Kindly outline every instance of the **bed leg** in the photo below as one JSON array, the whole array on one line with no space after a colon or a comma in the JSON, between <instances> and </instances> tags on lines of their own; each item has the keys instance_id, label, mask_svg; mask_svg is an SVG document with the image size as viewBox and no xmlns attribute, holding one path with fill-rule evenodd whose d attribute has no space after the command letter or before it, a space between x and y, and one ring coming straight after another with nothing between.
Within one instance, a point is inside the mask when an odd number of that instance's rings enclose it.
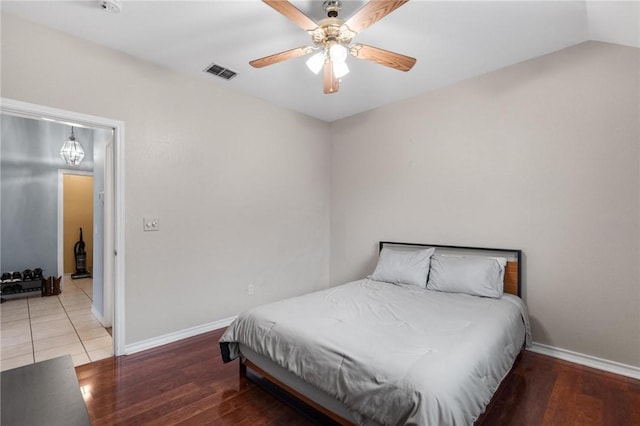
<instances>
[{"instance_id":1,"label":"bed leg","mask_svg":"<svg viewBox=\"0 0 640 426\"><path fill-rule=\"evenodd\" d=\"M239 376L242 377L246 377L247 369L246 364L245 364L243 359L241 358L239 358Z\"/></svg>"}]
</instances>

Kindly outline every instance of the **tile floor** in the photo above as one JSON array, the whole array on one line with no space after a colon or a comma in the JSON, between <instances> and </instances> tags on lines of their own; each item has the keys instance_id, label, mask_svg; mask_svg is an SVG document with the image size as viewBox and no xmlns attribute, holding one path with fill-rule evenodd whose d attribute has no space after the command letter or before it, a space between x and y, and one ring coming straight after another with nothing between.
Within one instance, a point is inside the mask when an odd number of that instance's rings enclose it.
<instances>
[{"instance_id":1,"label":"tile floor","mask_svg":"<svg viewBox=\"0 0 640 426\"><path fill-rule=\"evenodd\" d=\"M63 292L57 296L42 297L39 292L28 293L20 297L13 296L0 305L0 367L2 371L68 354L71 355L76 366L113 356L113 338L91 312L92 279L71 280L65 276L63 283Z\"/></svg>"}]
</instances>

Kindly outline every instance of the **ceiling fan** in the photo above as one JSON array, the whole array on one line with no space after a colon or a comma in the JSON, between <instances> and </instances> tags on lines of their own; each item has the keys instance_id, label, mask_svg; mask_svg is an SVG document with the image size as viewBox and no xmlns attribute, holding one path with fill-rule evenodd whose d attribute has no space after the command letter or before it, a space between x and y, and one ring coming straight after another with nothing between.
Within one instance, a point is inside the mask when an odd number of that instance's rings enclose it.
<instances>
[{"instance_id":1,"label":"ceiling fan","mask_svg":"<svg viewBox=\"0 0 640 426\"><path fill-rule=\"evenodd\" d=\"M267 4L309 33L313 42L313 46L305 46L289 50L254 60L249 62L255 69L281 62L290 59L314 53L306 62L307 66L317 75L323 69L323 88L325 94L337 93L339 86L339 79L348 73L349 69L345 62L348 54L358 58L370 61L406 72L410 70L416 62L415 58L363 44L351 44L353 37L409 1L407 0L371 0L346 21L337 17L342 5L340 0L324 0L323 5L328 17L316 23L287 0L262 0Z\"/></svg>"}]
</instances>

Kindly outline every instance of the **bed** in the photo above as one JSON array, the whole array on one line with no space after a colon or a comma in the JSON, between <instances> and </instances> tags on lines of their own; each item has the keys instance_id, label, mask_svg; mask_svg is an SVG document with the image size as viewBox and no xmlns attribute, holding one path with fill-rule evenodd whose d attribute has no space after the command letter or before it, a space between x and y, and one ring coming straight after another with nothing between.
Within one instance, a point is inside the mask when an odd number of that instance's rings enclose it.
<instances>
[{"instance_id":1,"label":"bed","mask_svg":"<svg viewBox=\"0 0 640 426\"><path fill-rule=\"evenodd\" d=\"M411 424L422 425L471 425L482 413L530 337L526 307L520 298L522 254L520 250L444 246L440 245L380 242L380 254L376 271L369 277L325 290L257 307L239 316L219 340L224 362L240 358L240 374L245 375L247 368L340 424L381 425Z\"/></svg>"}]
</instances>

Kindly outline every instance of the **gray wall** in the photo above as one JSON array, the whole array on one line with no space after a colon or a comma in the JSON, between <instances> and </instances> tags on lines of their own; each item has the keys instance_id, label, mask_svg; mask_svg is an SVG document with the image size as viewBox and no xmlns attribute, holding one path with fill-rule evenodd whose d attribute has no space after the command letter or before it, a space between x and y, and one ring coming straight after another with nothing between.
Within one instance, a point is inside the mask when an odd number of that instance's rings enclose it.
<instances>
[{"instance_id":1,"label":"gray wall","mask_svg":"<svg viewBox=\"0 0 640 426\"><path fill-rule=\"evenodd\" d=\"M70 132L70 126L50 122L10 116L2 114L1 120L0 163L0 230L1 244L0 267L2 272L17 271L39 267L44 268L46 276L57 275L57 262L58 240L57 232L58 210L58 169L69 168L59 156L59 151ZM85 159L75 170L92 171L93 163L92 130L77 128L75 134L85 150Z\"/></svg>"}]
</instances>

